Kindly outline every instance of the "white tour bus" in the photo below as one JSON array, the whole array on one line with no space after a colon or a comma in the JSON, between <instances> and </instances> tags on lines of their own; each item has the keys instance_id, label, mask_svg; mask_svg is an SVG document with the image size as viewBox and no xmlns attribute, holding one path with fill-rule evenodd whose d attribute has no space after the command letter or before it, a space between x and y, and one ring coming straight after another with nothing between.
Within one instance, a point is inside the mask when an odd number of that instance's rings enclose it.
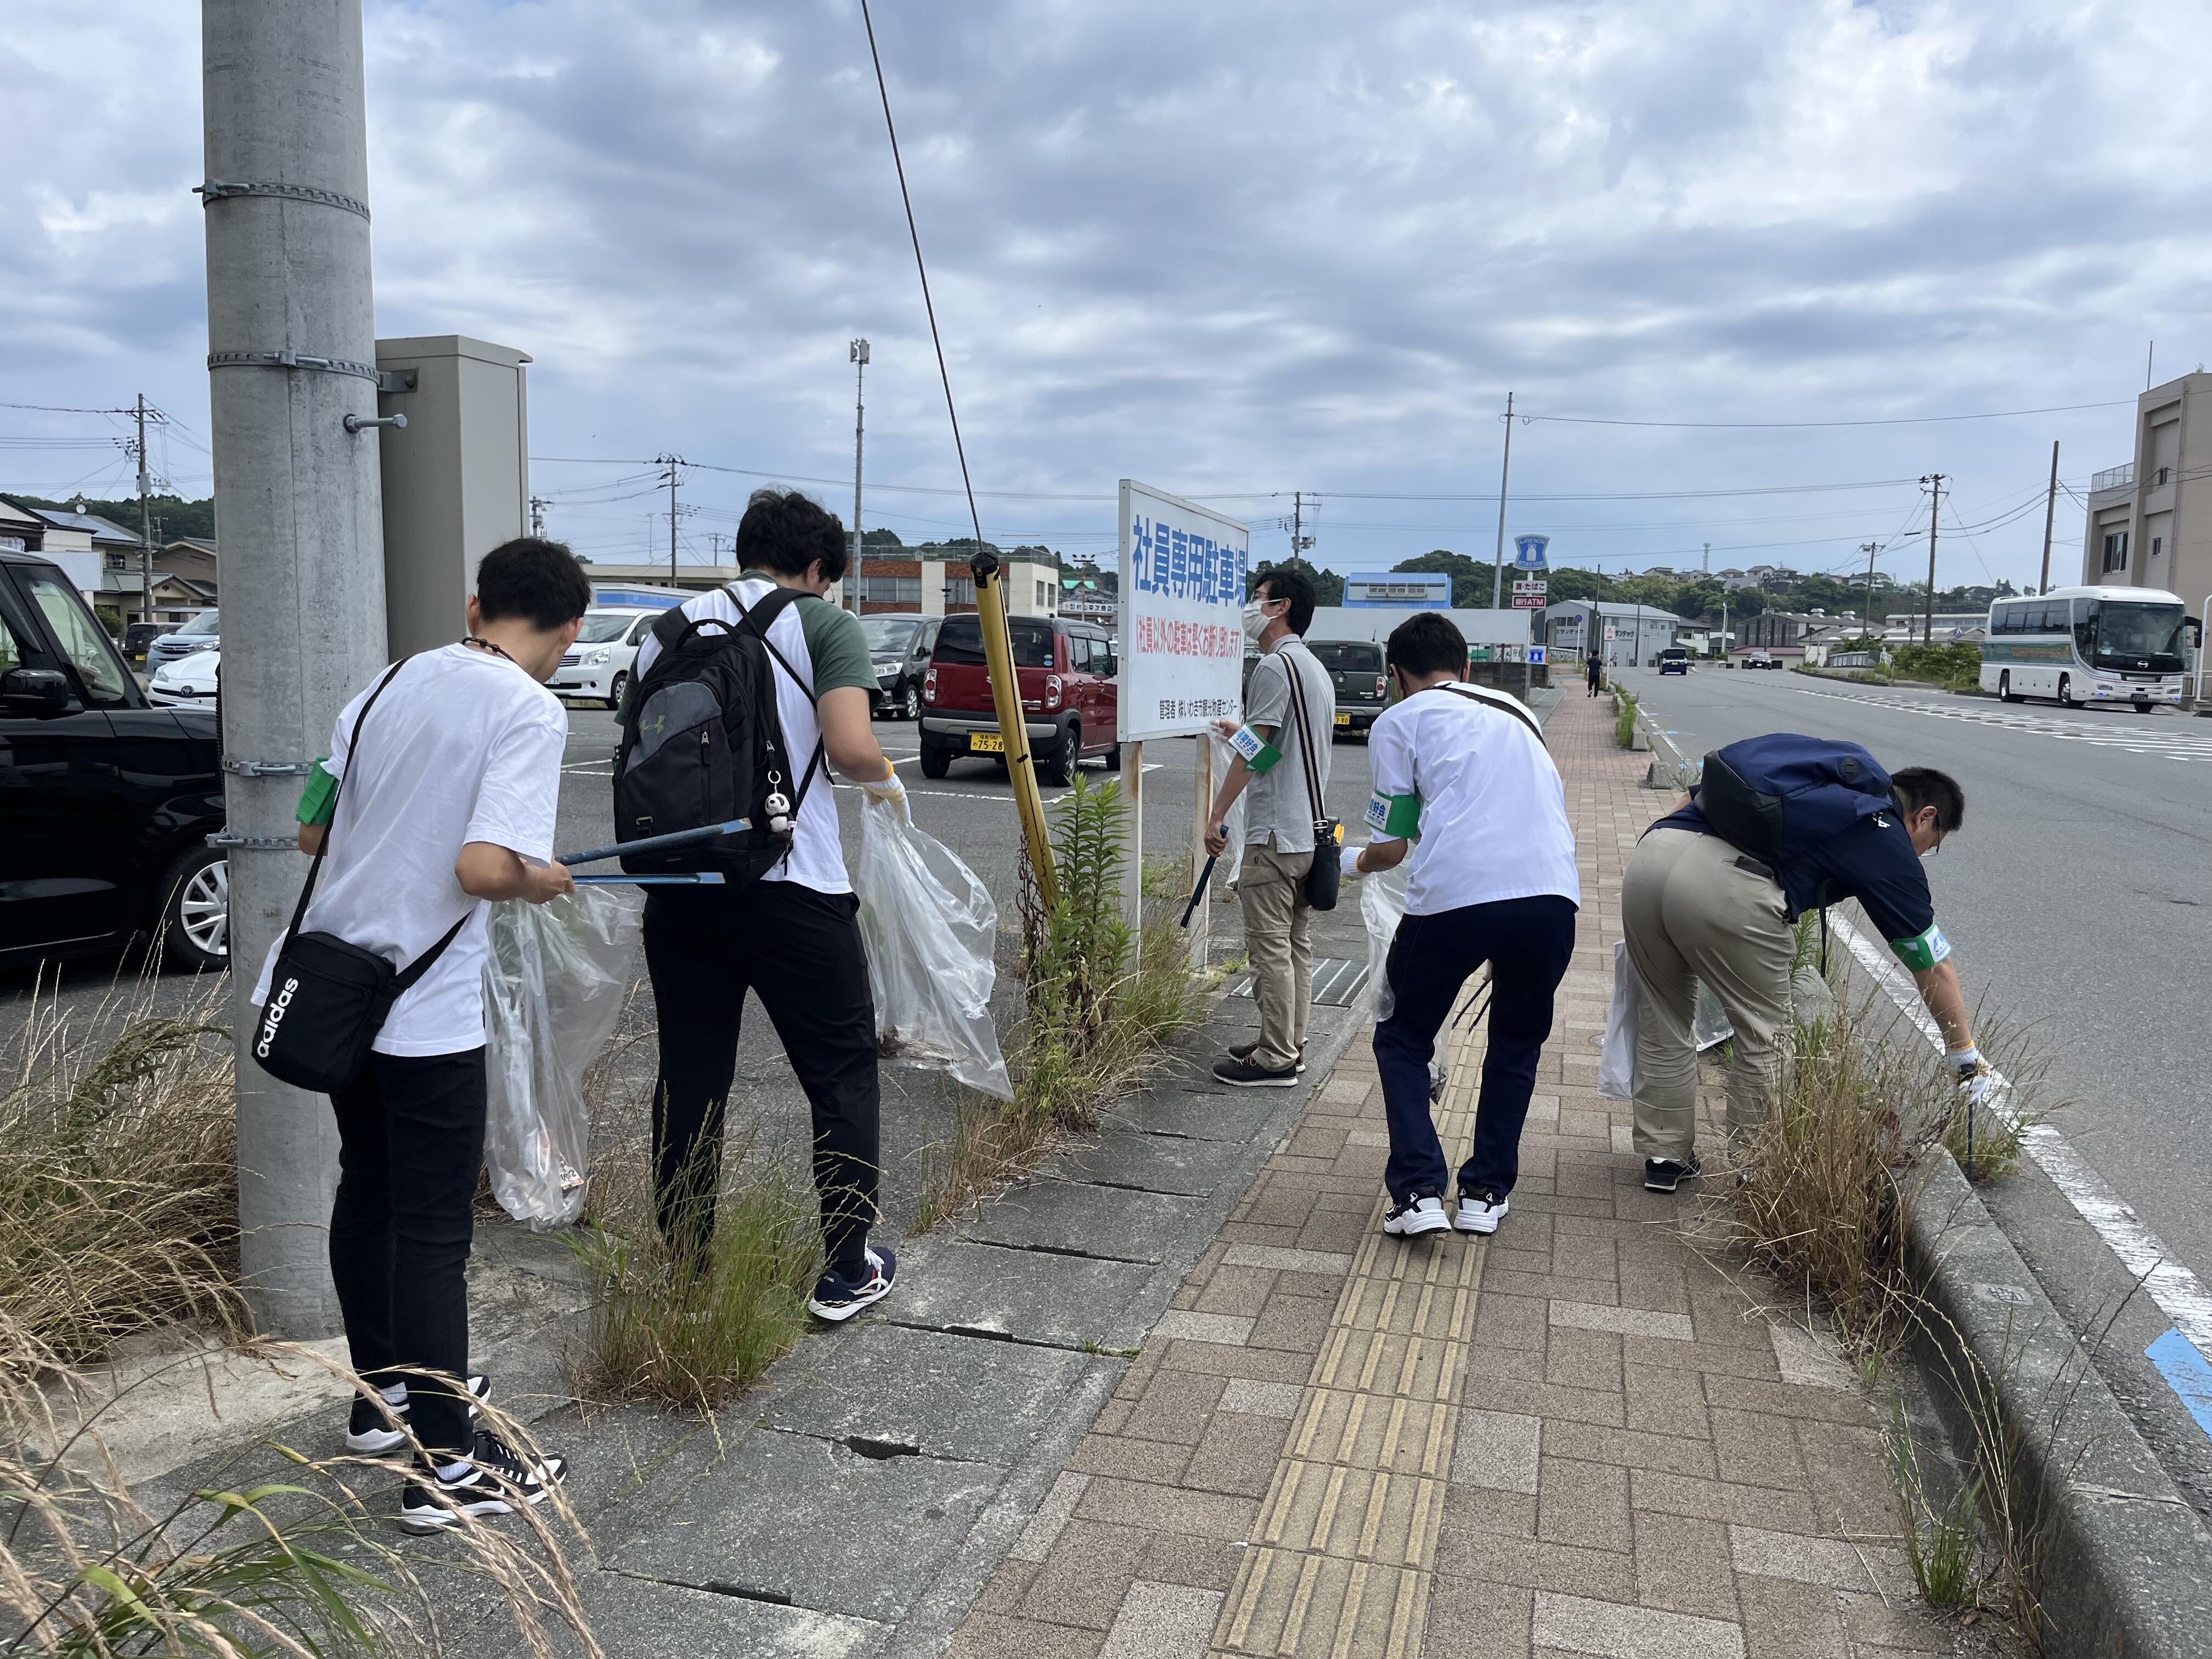
<instances>
[{"instance_id":1,"label":"white tour bus","mask_svg":"<svg viewBox=\"0 0 2212 1659\"><path fill-rule=\"evenodd\" d=\"M2054 698L2064 706L2125 702L2143 712L2156 703L2179 703L2184 690L2190 623L2183 600L2173 592L2132 586L2063 586L2035 597L1997 600L1990 606L1982 651L1981 688L2012 702L2030 696Z\"/></svg>"}]
</instances>

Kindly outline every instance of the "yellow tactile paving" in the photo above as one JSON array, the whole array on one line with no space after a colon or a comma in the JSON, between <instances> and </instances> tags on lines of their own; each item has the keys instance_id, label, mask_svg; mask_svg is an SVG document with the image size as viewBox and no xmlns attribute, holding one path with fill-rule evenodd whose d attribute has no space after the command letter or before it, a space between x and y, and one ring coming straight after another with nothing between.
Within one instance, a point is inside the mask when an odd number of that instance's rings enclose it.
<instances>
[{"instance_id":1,"label":"yellow tactile paving","mask_svg":"<svg viewBox=\"0 0 2212 1659\"><path fill-rule=\"evenodd\" d=\"M1459 1399L1477 1305L1484 1250L1480 1242L1452 1233L1401 1242L1379 1231L1387 1198L1379 1198L1337 1303L1235 1583L1225 1599L1208 1653L1291 1659L1418 1659L1455 1434ZM1464 1146L1473 1123L1479 1048L1469 1036L1453 1036L1453 1082L1437 1114L1446 1148Z\"/></svg>"}]
</instances>

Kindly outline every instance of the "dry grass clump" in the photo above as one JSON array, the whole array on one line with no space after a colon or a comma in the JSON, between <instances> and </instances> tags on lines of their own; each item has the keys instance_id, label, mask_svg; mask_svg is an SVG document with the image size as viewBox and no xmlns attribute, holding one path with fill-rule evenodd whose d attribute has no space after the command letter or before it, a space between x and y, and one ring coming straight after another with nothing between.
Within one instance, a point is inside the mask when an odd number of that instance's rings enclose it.
<instances>
[{"instance_id":1,"label":"dry grass clump","mask_svg":"<svg viewBox=\"0 0 2212 1659\"><path fill-rule=\"evenodd\" d=\"M151 976L86 1012L67 1011L41 987L0 1068L0 1320L15 1334L0 1341L0 1386L21 1387L41 1364L96 1360L128 1336L173 1322L198 1321L232 1338L244 1327L238 1289L232 1042L219 1019L225 981L209 977L176 1014L156 1012Z\"/></svg>"},{"instance_id":2,"label":"dry grass clump","mask_svg":"<svg viewBox=\"0 0 2212 1659\"><path fill-rule=\"evenodd\" d=\"M595 1401L653 1401L710 1413L740 1392L795 1343L806 1328L805 1301L815 1280L820 1253L817 1202L810 1182L784 1157L749 1133L730 1139L726 1150L735 1175L721 1182L713 1237L702 1262L673 1247L654 1224L649 1162L643 1146L631 1141L594 1160L592 1213L568 1242L595 1282L588 1342L576 1371L579 1397Z\"/></svg>"},{"instance_id":3,"label":"dry grass clump","mask_svg":"<svg viewBox=\"0 0 2212 1659\"><path fill-rule=\"evenodd\" d=\"M1210 978L1193 973L1186 939L1172 923L1189 884L1186 860L1167 860L1146 869L1146 927L1133 933L1122 911L1124 799L1116 783L1095 784L1079 773L1074 787L1054 805L1054 859L1061 898L1049 911L1041 906L1025 861L1020 885L1025 1012L1008 1064L1016 1099L1009 1105L965 1091L957 1104L952 1138L929 1154L915 1215L915 1231L926 1231L1026 1171L1066 1134L1094 1129L1105 1107L1158 1073L1174 1040L1202 1021Z\"/></svg>"},{"instance_id":4,"label":"dry grass clump","mask_svg":"<svg viewBox=\"0 0 2212 1659\"><path fill-rule=\"evenodd\" d=\"M414 1468L351 1456L318 1460L276 1444L243 1449L213 1481L161 1506L143 1504L99 1450L97 1416L49 1461L25 1450L54 1430L37 1395L16 1389L0 1401L0 1650L75 1659L119 1659L120 1656L220 1656L222 1659L323 1659L324 1656L442 1652L438 1612L453 1600L440 1581L454 1574L494 1585L530 1654L552 1659L554 1628L566 1627L588 1659L599 1659L566 1557L586 1541L562 1494L496 1524L464 1518L437 1547L404 1548L391 1525L404 1480L422 1479ZM367 1385L307 1351L269 1344L260 1351L271 1362L325 1367L368 1395ZM519 1447L530 1448L526 1430L488 1406L487 1424ZM274 1466L276 1479L241 1479L250 1465Z\"/></svg>"}]
</instances>

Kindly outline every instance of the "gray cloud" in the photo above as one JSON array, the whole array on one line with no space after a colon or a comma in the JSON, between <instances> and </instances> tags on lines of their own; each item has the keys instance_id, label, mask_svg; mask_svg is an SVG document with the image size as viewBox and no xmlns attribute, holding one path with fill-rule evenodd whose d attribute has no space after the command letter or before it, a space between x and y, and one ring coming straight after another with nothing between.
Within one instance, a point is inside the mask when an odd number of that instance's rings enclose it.
<instances>
[{"instance_id":1,"label":"gray cloud","mask_svg":"<svg viewBox=\"0 0 2212 1659\"><path fill-rule=\"evenodd\" d=\"M2143 119L2142 68L2205 33L2207 0L2147 15L2115 3L1761 3L1224 6L997 0L926 9L885 0L877 22L979 487L1105 495L1124 474L1178 489L1480 494L1494 489L1503 393L1530 410L1653 420L1867 418L2100 402L2138 390L2147 337L2169 369L2195 362L2212 286L2202 102L2172 99ZM849 337L872 337L870 477L883 485L957 481L857 4L555 0L520 5L373 2L368 15L380 330L478 333L532 352L532 446L543 455L643 458L669 448L731 466L837 477L850 465ZM187 7L125 0L93 23L55 0L30 0L0 61L21 97L0 250L0 337L21 401L110 404L143 387L203 432L197 48ZM1969 523L2036 486L2056 436L2074 479L2124 454L2124 409L2003 422L1785 433L1534 425L1516 434L1516 490L1547 495L1953 475ZM1555 559L1664 557L1713 540L1716 561L1838 564L1911 515L1911 486L1883 491L1666 503L1531 502L1510 527L1553 529ZM1437 544L1486 550L1495 505L1344 501L1323 509L1322 554L1340 567L1388 562ZM992 501L986 531L1097 548L1111 519L1097 506ZM588 503L564 493L552 524L600 554L644 544L649 497ZM2041 526L2023 520L1946 557L1945 580L2033 576ZM963 515L951 497L884 494L881 519L909 537L951 532ZM622 471L546 463L539 488L574 491ZM692 499L734 507L745 479L699 473ZM11 412L0 430L57 431Z\"/></svg>"}]
</instances>

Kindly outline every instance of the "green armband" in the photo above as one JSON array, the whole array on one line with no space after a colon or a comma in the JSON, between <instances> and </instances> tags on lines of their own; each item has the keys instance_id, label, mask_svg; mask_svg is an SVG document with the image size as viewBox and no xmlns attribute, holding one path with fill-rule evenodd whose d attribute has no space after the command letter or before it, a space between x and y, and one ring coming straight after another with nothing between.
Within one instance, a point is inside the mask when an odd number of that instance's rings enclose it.
<instances>
[{"instance_id":1,"label":"green armband","mask_svg":"<svg viewBox=\"0 0 2212 1659\"><path fill-rule=\"evenodd\" d=\"M1916 974L1924 972L1948 958L1952 947L1938 926L1932 925L1921 934L1888 941L1893 951L1908 969Z\"/></svg>"},{"instance_id":2,"label":"green armband","mask_svg":"<svg viewBox=\"0 0 2212 1659\"><path fill-rule=\"evenodd\" d=\"M1378 790L1371 793L1364 819L1373 836L1389 839L1419 840L1420 801L1417 794L1388 795Z\"/></svg>"},{"instance_id":3,"label":"green armband","mask_svg":"<svg viewBox=\"0 0 2212 1659\"><path fill-rule=\"evenodd\" d=\"M337 781L325 769L324 762L327 757L319 757L313 766L295 814L297 822L304 825L328 824L333 817Z\"/></svg>"}]
</instances>

